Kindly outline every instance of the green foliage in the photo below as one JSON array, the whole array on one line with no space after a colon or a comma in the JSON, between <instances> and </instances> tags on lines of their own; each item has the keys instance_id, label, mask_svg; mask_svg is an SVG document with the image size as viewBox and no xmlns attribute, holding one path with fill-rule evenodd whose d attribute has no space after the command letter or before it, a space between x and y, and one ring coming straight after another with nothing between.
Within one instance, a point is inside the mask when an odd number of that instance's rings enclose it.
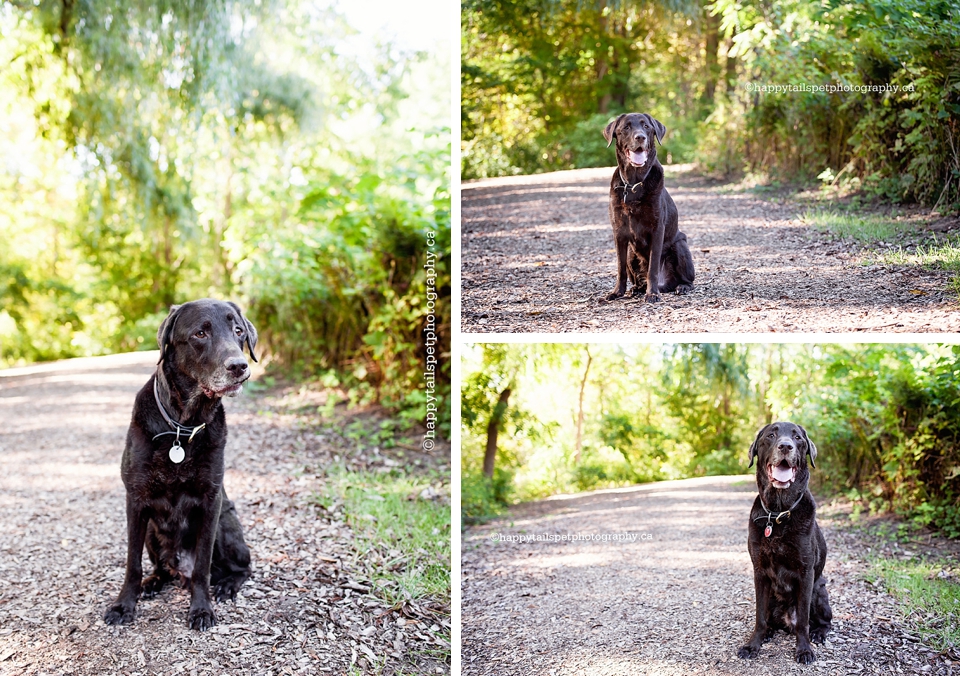
<instances>
[{"instance_id":1,"label":"green foliage","mask_svg":"<svg viewBox=\"0 0 960 676\"><path fill-rule=\"evenodd\" d=\"M372 48L362 62L345 54L339 42L351 31L337 14L306 2L192 0L185 2L0 2L0 109L4 130L0 141L0 199L0 365L154 347L156 328L171 304L202 296L232 297L249 308L273 367L306 377L321 376L350 390L353 400L378 400L412 420L424 420L427 403L423 377L428 356L439 360L435 396L442 430L449 431L450 253L449 133L443 55L401 54L388 46ZM428 247L437 260L425 267Z\"/></svg>"},{"instance_id":2,"label":"green foliage","mask_svg":"<svg viewBox=\"0 0 960 676\"><path fill-rule=\"evenodd\" d=\"M504 503L558 493L709 474L736 474L746 471L748 449L759 427L774 420L791 420L804 426L820 450L813 478L818 491L846 494L861 509L901 513L919 527L929 526L950 537L960 537L960 348L903 344L836 345L677 344L660 348L605 345L497 345L468 347L463 366L465 410L489 411L496 386L484 391L508 363L512 390L510 408L519 424L505 425L498 442L498 465L511 472L497 477L510 482L507 488L484 482L480 474L487 414L464 416L461 431L465 521L496 513ZM575 444L584 356L588 349L594 363L584 389L582 453L576 460ZM486 410L474 402L487 401Z\"/></svg>"},{"instance_id":3,"label":"green foliage","mask_svg":"<svg viewBox=\"0 0 960 676\"><path fill-rule=\"evenodd\" d=\"M279 228L264 229L259 235L258 247L245 262L247 295L252 298L251 312L274 356L291 370L317 372L348 364L347 381L360 386L358 396L371 396L391 407L423 409L422 388L426 353L423 338L432 314L438 335L448 342L450 327L450 225L449 192L443 181L450 158L445 150L412 158L413 167L395 166L392 170L434 180L434 200L419 204L416 182L397 188L370 163L363 172L348 176L328 175L308 188L295 217ZM439 391L445 426L449 425L449 363L443 359ZM434 254L435 290L432 313L428 305L426 262L428 251Z\"/></svg>"},{"instance_id":4,"label":"green foliage","mask_svg":"<svg viewBox=\"0 0 960 676\"><path fill-rule=\"evenodd\" d=\"M606 119L617 113L635 110L653 113L672 131L663 156L678 161L696 160L708 173L743 173L806 181L828 174L847 185L895 202L912 201L949 211L960 207L960 8L946 0L819 2L800 0L772 3L759 0L717 0L703 7L684 2L655 5L566 1L502 3L479 0L464 4L462 30L462 175L466 178L613 164L612 156L601 151L599 133ZM766 90L756 86L792 88Z\"/></svg>"},{"instance_id":5,"label":"green foliage","mask_svg":"<svg viewBox=\"0 0 960 676\"><path fill-rule=\"evenodd\" d=\"M462 474L461 483L461 526L483 522L502 513L504 507L512 502L514 471L500 467L495 467L492 481L477 470Z\"/></svg>"}]
</instances>

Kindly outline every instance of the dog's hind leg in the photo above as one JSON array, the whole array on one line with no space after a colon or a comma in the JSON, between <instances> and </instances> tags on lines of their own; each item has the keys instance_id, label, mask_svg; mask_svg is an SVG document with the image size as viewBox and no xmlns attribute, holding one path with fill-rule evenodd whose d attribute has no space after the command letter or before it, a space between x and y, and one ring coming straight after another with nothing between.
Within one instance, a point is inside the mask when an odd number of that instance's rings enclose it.
<instances>
[{"instance_id":1,"label":"dog's hind leg","mask_svg":"<svg viewBox=\"0 0 960 676\"><path fill-rule=\"evenodd\" d=\"M820 644L824 643L827 635L832 630L832 611L829 604L829 600L824 578L820 577L815 584L815 588L811 602L810 621L810 633L811 641Z\"/></svg>"},{"instance_id":2,"label":"dog's hind leg","mask_svg":"<svg viewBox=\"0 0 960 676\"><path fill-rule=\"evenodd\" d=\"M678 231L668 256L664 256L664 269L670 268L668 272L664 274L664 281L661 285L661 292L676 292L679 296L692 292L695 273L692 256L684 233Z\"/></svg>"},{"instance_id":3,"label":"dog's hind leg","mask_svg":"<svg viewBox=\"0 0 960 676\"><path fill-rule=\"evenodd\" d=\"M250 552L243 538L242 529L233 501L228 500L224 489L223 500L211 569L211 586L218 601L235 598L240 588L251 575L251 559Z\"/></svg>"}]
</instances>

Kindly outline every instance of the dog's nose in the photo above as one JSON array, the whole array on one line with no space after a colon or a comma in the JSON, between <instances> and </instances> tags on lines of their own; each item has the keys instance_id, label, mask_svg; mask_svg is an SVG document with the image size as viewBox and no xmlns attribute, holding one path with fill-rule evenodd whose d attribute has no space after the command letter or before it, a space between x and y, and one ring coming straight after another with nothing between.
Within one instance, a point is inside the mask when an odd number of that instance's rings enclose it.
<instances>
[{"instance_id":1,"label":"dog's nose","mask_svg":"<svg viewBox=\"0 0 960 676\"><path fill-rule=\"evenodd\" d=\"M778 450L785 451L790 451L795 448L794 444L788 440L783 440L778 443Z\"/></svg>"},{"instance_id":2,"label":"dog's nose","mask_svg":"<svg viewBox=\"0 0 960 676\"><path fill-rule=\"evenodd\" d=\"M228 360L225 365L230 374L235 377L239 377L243 375L249 367L245 359L241 357L236 357Z\"/></svg>"}]
</instances>

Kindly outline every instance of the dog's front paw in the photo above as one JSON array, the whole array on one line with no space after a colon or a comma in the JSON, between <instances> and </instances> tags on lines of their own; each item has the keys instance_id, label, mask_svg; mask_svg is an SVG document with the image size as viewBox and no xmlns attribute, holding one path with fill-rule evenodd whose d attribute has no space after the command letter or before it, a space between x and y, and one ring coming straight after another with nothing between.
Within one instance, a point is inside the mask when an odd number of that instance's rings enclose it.
<instances>
[{"instance_id":1,"label":"dog's front paw","mask_svg":"<svg viewBox=\"0 0 960 676\"><path fill-rule=\"evenodd\" d=\"M624 292L616 290L604 297L603 301L608 302L616 300L624 296Z\"/></svg>"},{"instance_id":2,"label":"dog's front paw","mask_svg":"<svg viewBox=\"0 0 960 676\"><path fill-rule=\"evenodd\" d=\"M829 628L825 627L820 627L811 630L810 633L811 641L818 644L822 644L825 642L826 638Z\"/></svg>"},{"instance_id":3,"label":"dog's front paw","mask_svg":"<svg viewBox=\"0 0 960 676\"><path fill-rule=\"evenodd\" d=\"M653 303L660 302L660 298L659 294L645 294L645 302L649 303Z\"/></svg>"},{"instance_id":4,"label":"dog's front paw","mask_svg":"<svg viewBox=\"0 0 960 676\"><path fill-rule=\"evenodd\" d=\"M188 617L188 624L191 629L201 631L205 631L217 624L216 616L212 608L206 607L191 608Z\"/></svg>"},{"instance_id":5,"label":"dog's front paw","mask_svg":"<svg viewBox=\"0 0 960 676\"><path fill-rule=\"evenodd\" d=\"M633 298L645 297L646 293L646 285L641 286L635 286L632 290L630 296Z\"/></svg>"},{"instance_id":6,"label":"dog's front paw","mask_svg":"<svg viewBox=\"0 0 960 676\"><path fill-rule=\"evenodd\" d=\"M685 295L693 291L693 285L681 284L676 287L675 293L678 295Z\"/></svg>"},{"instance_id":7,"label":"dog's front paw","mask_svg":"<svg viewBox=\"0 0 960 676\"><path fill-rule=\"evenodd\" d=\"M806 647L802 648L798 647L796 653L796 662L803 664L812 664L816 659L816 655L810 647Z\"/></svg>"},{"instance_id":8,"label":"dog's front paw","mask_svg":"<svg viewBox=\"0 0 960 676\"><path fill-rule=\"evenodd\" d=\"M744 659L752 659L756 658L759 654L760 650L760 646L755 646L751 644L747 644L740 648L738 652L738 657Z\"/></svg>"},{"instance_id":9,"label":"dog's front paw","mask_svg":"<svg viewBox=\"0 0 960 676\"><path fill-rule=\"evenodd\" d=\"M108 625L118 625L129 624L133 622L135 614L135 606L118 603L109 607L104 614L104 622Z\"/></svg>"}]
</instances>

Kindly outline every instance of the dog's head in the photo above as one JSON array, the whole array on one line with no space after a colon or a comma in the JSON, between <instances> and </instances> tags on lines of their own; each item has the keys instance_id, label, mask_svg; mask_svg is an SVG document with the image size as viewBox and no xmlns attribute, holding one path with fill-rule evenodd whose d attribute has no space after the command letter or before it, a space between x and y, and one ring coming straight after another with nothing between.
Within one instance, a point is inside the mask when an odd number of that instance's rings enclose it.
<instances>
[{"instance_id":1,"label":"dog's head","mask_svg":"<svg viewBox=\"0 0 960 676\"><path fill-rule=\"evenodd\" d=\"M786 490L795 484L805 486L809 478L809 472L806 465L806 457L809 456L811 466L816 467L817 448L809 438L803 427L789 422L775 422L762 428L750 448L750 467L757 461L757 480L762 492L768 485L778 490Z\"/></svg>"},{"instance_id":2,"label":"dog's head","mask_svg":"<svg viewBox=\"0 0 960 676\"><path fill-rule=\"evenodd\" d=\"M243 350L244 344L255 362L254 349L257 342L257 332L235 303L210 299L202 299L173 306L158 330L158 341L161 353L160 362L167 362L167 369L192 381L209 399L236 395L242 390L242 385L251 375Z\"/></svg>"},{"instance_id":3,"label":"dog's head","mask_svg":"<svg viewBox=\"0 0 960 676\"><path fill-rule=\"evenodd\" d=\"M650 165L656 157L656 144L654 140L661 142L667 130L663 124L647 113L630 113L620 115L604 128L603 134L608 146L615 138L618 163L622 168L632 167L644 168Z\"/></svg>"}]
</instances>

